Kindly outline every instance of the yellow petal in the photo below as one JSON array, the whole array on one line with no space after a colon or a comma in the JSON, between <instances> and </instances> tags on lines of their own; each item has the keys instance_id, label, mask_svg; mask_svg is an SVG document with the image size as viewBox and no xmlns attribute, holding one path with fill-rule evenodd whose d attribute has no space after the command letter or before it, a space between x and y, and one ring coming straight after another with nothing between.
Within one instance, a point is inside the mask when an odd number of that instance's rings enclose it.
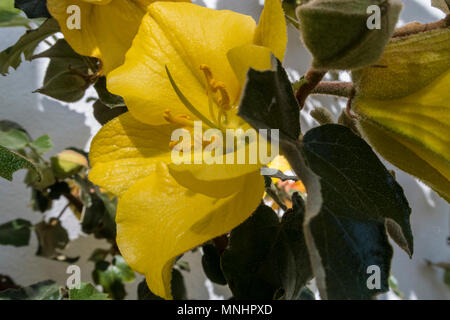
<instances>
[{"instance_id":1,"label":"yellow petal","mask_svg":"<svg viewBox=\"0 0 450 320\"><path fill-rule=\"evenodd\" d=\"M170 83L165 70L166 64L179 88L198 110L205 116L209 115L208 99L205 87L206 81L200 66L205 63L211 70L216 80L224 82L227 90L233 101L238 98L240 86L227 59L227 52L232 48L252 43L255 29L255 22L251 17L229 11L218 11L186 3L157 2L149 6L149 13L144 17L140 28L131 48L127 54L125 64L109 74L108 87L111 92L123 96L131 113L140 121L150 124L160 124L165 123L163 116L164 109L169 108L174 114L187 113L185 106L181 103Z\"/></svg>"},{"instance_id":2,"label":"yellow petal","mask_svg":"<svg viewBox=\"0 0 450 320\"><path fill-rule=\"evenodd\" d=\"M450 182L450 90L450 72L448 71L430 84L416 93L400 99L392 100L380 100L364 98L358 98L354 104L354 110L373 125L375 125L384 130L387 136L391 136L417 157L424 161L446 180ZM400 168L428 182L432 186L444 184L437 181L430 181L430 177L434 172L425 175L419 173L422 168L414 168L410 166L404 166L407 162L406 153L402 155L395 153L402 158L395 161L390 156L392 162L403 163ZM438 190L439 193L450 193L448 189ZM366 133L370 141L370 133ZM382 147L385 152L387 147ZM374 136L371 140L377 140ZM390 140L385 141L389 144Z\"/></svg>"},{"instance_id":3,"label":"yellow petal","mask_svg":"<svg viewBox=\"0 0 450 320\"><path fill-rule=\"evenodd\" d=\"M169 146L172 131L177 128L171 125L155 126L146 125L134 119L129 113L125 113L107 123L94 138L91 144L89 157L92 168L89 174L90 180L118 196L122 195L126 190L138 180L143 178L154 172L156 163L163 161L170 162L171 156L171 150Z\"/></svg>"},{"instance_id":4,"label":"yellow petal","mask_svg":"<svg viewBox=\"0 0 450 320\"><path fill-rule=\"evenodd\" d=\"M50 13L59 23L62 33L73 49L77 52L82 55L95 57L101 59L103 63L103 73L106 74L123 63L126 51L130 48L133 39L137 31L147 6L156 0L47 0L47 6ZM68 6L75 5L80 8L80 25L81 29L69 29L67 21L72 22L71 17L74 12L67 12Z\"/></svg>"},{"instance_id":5,"label":"yellow petal","mask_svg":"<svg viewBox=\"0 0 450 320\"><path fill-rule=\"evenodd\" d=\"M148 286L153 293L167 299L172 297L170 289L171 271L175 258L181 254L211 239L229 231L247 219L260 203L264 189L264 184L261 177L257 172L249 176L239 190L235 190L234 194L226 198L220 199L211 198L188 190L177 184L173 178L169 175L165 166L160 166L157 172L133 185L120 199L117 212L117 242L120 250L128 264L136 271L145 274Z\"/></svg>"},{"instance_id":6,"label":"yellow petal","mask_svg":"<svg viewBox=\"0 0 450 320\"><path fill-rule=\"evenodd\" d=\"M231 49L227 55L231 66L242 87L245 84L246 80L247 73L250 68L261 71L271 69L271 52L269 48L255 45L254 44L250 44Z\"/></svg>"},{"instance_id":7,"label":"yellow petal","mask_svg":"<svg viewBox=\"0 0 450 320\"><path fill-rule=\"evenodd\" d=\"M279 60L283 61L286 49L287 39L287 27L284 12L280 0L265 0L265 5L257 28L255 33L254 44L261 46L268 47Z\"/></svg>"}]
</instances>

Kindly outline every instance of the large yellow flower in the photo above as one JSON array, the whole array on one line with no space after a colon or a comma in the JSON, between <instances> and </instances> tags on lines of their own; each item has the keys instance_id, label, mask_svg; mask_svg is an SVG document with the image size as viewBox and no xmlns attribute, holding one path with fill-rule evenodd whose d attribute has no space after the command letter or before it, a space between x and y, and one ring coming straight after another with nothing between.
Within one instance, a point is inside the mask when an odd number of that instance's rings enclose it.
<instances>
[{"instance_id":1,"label":"large yellow flower","mask_svg":"<svg viewBox=\"0 0 450 320\"><path fill-rule=\"evenodd\" d=\"M92 168L90 179L120 197L117 213L117 241L122 254L131 267L145 275L150 289L162 298L171 298L170 283L172 266L177 256L213 238L228 232L248 218L261 201L264 191L264 184L259 172L260 164L171 164L171 133L180 126L190 130L191 121L199 119L223 130L227 128L251 128L236 113L249 66L261 70L271 68L271 53L283 60L287 39L284 14L279 0L267 0L258 27L251 17L229 11L219 11L184 3L157 2L150 6L123 65L108 75L108 88L114 93L123 96L130 111L106 124L92 141L90 156ZM166 67L170 70L173 80L195 109L193 113L188 110L175 91L166 71Z\"/></svg>"},{"instance_id":2,"label":"large yellow flower","mask_svg":"<svg viewBox=\"0 0 450 320\"><path fill-rule=\"evenodd\" d=\"M47 0L47 6L50 13L59 23L61 29L67 41L76 52L82 55L95 57L101 59L103 63L103 72L106 74L123 63L126 51L130 48L133 39L136 34L142 18L146 12L146 7L156 0ZM77 13L67 9L75 4L80 10L80 29L68 28L68 19L70 24L72 15ZM189 2L189 0L170 0L177 2Z\"/></svg>"},{"instance_id":3,"label":"large yellow flower","mask_svg":"<svg viewBox=\"0 0 450 320\"><path fill-rule=\"evenodd\" d=\"M353 104L355 111L361 116L360 123L364 133L377 151L386 159L401 169L417 177L429 185L445 199L450 202L450 35L450 28L425 32L405 38L394 39L387 47L384 55L377 64L383 67L379 68L370 67L354 73L357 84L357 96Z\"/></svg>"}]
</instances>

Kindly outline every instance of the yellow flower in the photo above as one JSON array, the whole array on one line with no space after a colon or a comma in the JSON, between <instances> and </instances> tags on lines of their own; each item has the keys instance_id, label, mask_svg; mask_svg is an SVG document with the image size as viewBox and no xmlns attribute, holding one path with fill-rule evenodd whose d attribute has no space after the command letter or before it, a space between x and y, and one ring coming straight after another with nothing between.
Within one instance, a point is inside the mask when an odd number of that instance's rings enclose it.
<instances>
[{"instance_id":1,"label":"yellow flower","mask_svg":"<svg viewBox=\"0 0 450 320\"><path fill-rule=\"evenodd\" d=\"M379 68L371 67L355 73L358 93L353 105L355 111L361 116L360 125L369 141L383 157L399 168L419 178L429 185L445 199L450 202L450 40L450 29L442 29L422 33L406 38L394 39L388 46L384 55L378 63Z\"/></svg>"},{"instance_id":2,"label":"yellow flower","mask_svg":"<svg viewBox=\"0 0 450 320\"><path fill-rule=\"evenodd\" d=\"M61 30L71 47L79 54L99 58L103 63L103 72L106 74L123 63L126 51L130 48L133 39L136 34L142 18L146 11L146 7L156 0L47 0L47 6L50 13L59 23ZM80 29L73 28L71 23L74 21L76 12L67 9L73 5L78 6L80 15L79 19L80 25ZM185 2L190 0L170 0L177 2Z\"/></svg>"},{"instance_id":3,"label":"yellow flower","mask_svg":"<svg viewBox=\"0 0 450 320\"><path fill-rule=\"evenodd\" d=\"M171 133L180 126L190 130L194 119L204 120L217 128L250 128L248 124L236 116L236 112L248 68L267 69L271 67L271 51L278 59L283 59L287 38L284 14L279 0L267 0L258 28L251 17L229 11L220 11L183 3L157 2L150 6L123 65L108 75L108 88L114 93L123 96L130 111L107 123L92 141L90 158L93 168L89 175L91 180L119 196L117 215L117 243L128 264L138 272L145 274L149 288L156 294L164 298L171 298L170 283L172 266L177 256L211 239L229 231L247 219L261 201L264 191L264 184L259 172L260 164L171 164ZM195 113L190 112L176 94L166 71L167 66L176 85L192 104ZM229 152L235 159L237 154Z\"/></svg>"}]
</instances>

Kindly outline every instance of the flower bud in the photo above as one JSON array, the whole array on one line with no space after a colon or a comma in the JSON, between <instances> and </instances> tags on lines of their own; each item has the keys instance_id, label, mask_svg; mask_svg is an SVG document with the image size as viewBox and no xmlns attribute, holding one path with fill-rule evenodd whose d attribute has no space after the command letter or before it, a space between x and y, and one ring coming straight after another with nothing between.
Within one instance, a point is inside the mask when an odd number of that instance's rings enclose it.
<instances>
[{"instance_id":1,"label":"flower bud","mask_svg":"<svg viewBox=\"0 0 450 320\"><path fill-rule=\"evenodd\" d=\"M365 137L384 158L402 170L415 176L427 184L445 199L450 200L450 96L450 27L420 33L403 38L392 39L383 56L378 62L379 68L367 67L352 74L356 87L356 95L352 104L352 111L359 116L359 124Z\"/></svg>"},{"instance_id":2,"label":"flower bud","mask_svg":"<svg viewBox=\"0 0 450 320\"><path fill-rule=\"evenodd\" d=\"M77 173L82 169L88 167L88 162L85 156L79 153L72 150L64 150L55 157L51 157L51 164L55 175L59 178L65 178L73 175Z\"/></svg>"},{"instance_id":3,"label":"flower bud","mask_svg":"<svg viewBox=\"0 0 450 320\"><path fill-rule=\"evenodd\" d=\"M401 2L394 0L312 0L296 9L303 41L313 56L313 67L320 70L355 70L376 63L393 33L402 7Z\"/></svg>"}]
</instances>

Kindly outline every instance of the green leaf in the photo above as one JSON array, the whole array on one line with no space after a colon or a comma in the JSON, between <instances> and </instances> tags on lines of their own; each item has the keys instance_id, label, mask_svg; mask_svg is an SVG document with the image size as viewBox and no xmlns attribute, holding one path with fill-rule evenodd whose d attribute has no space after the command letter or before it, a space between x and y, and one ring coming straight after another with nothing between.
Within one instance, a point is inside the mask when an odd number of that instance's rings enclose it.
<instances>
[{"instance_id":1,"label":"green leaf","mask_svg":"<svg viewBox=\"0 0 450 320\"><path fill-rule=\"evenodd\" d=\"M53 148L53 144L51 141L50 137L48 135L44 135L38 138L34 141L30 143L30 146L35 149L38 153L42 154L52 149Z\"/></svg>"},{"instance_id":2,"label":"green leaf","mask_svg":"<svg viewBox=\"0 0 450 320\"><path fill-rule=\"evenodd\" d=\"M1 52L0 53L0 74L4 75L8 74L10 66L16 70L22 61L22 53L26 60L30 61L34 52L39 44L41 42L50 36L59 31L58 23L53 19L48 19L39 28L28 31L12 46Z\"/></svg>"},{"instance_id":3,"label":"green leaf","mask_svg":"<svg viewBox=\"0 0 450 320\"><path fill-rule=\"evenodd\" d=\"M58 284L51 280L47 280L35 284L28 287L17 289L10 289L0 292L0 300L60 300L60 288Z\"/></svg>"},{"instance_id":4,"label":"green leaf","mask_svg":"<svg viewBox=\"0 0 450 320\"><path fill-rule=\"evenodd\" d=\"M94 87L96 90L99 97L99 100L106 106L110 108L123 107L125 107L125 103L122 97L119 96L111 93L107 90L106 83L106 77L100 77L95 84Z\"/></svg>"},{"instance_id":5,"label":"green leaf","mask_svg":"<svg viewBox=\"0 0 450 320\"><path fill-rule=\"evenodd\" d=\"M404 299L404 295L402 291L399 288L398 283L395 277L391 275L389 278L389 286L390 288L394 293L398 297L402 299Z\"/></svg>"},{"instance_id":6,"label":"green leaf","mask_svg":"<svg viewBox=\"0 0 450 320\"><path fill-rule=\"evenodd\" d=\"M10 245L18 247L27 246L29 243L31 232L31 224L29 221L21 219L17 219L10 222L6 223L0 225L0 245Z\"/></svg>"},{"instance_id":7,"label":"green leaf","mask_svg":"<svg viewBox=\"0 0 450 320\"><path fill-rule=\"evenodd\" d=\"M47 1L45 0L15 0L15 7L24 11L28 18L40 18L42 17L47 18L51 17L50 14L47 9Z\"/></svg>"},{"instance_id":8,"label":"green leaf","mask_svg":"<svg viewBox=\"0 0 450 320\"><path fill-rule=\"evenodd\" d=\"M22 149L26 147L26 146L30 141L29 137L28 136L24 131L14 129L6 132L0 132L0 145L6 148L17 151Z\"/></svg>"},{"instance_id":9,"label":"green leaf","mask_svg":"<svg viewBox=\"0 0 450 320\"><path fill-rule=\"evenodd\" d=\"M40 176L41 174L37 167L32 162L21 155L7 149L0 145L0 176L12 182L13 173L21 169L31 169L36 172Z\"/></svg>"},{"instance_id":10,"label":"green leaf","mask_svg":"<svg viewBox=\"0 0 450 320\"><path fill-rule=\"evenodd\" d=\"M229 248L224 253L222 257L222 269L235 299L273 299L279 290L283 290L283 298L290 300L299 298L302 289L312 276L309 259L302 228L304 211L304 205L297 193L295 199L295 208L285 213L281 221L273 210L269 207L262 205L257 209L249 219L231 232Z\"/></svg>"},{"instance_id":11,"label":"green leaf","mask_svg":"<svg viewBox=\"0 0 450 320\"><path fill-rule=\"evenodd\" d=\"M183 276L181 272L177 269L173 269L171 285L172 293L174 300L187 300L187 292ZM148 287L145 279L139 283L138 288L138 300L164 300L158 296L157 296L150 291Z\"/></svg>"},{"instance_id":12,"label":"green leaf","mask_svg":"<svg viewBox=\"0 0 450 320\"><path fill-rule=\"evenodd\" d=\"M121 107L117 106L113 108L110 107L102 103L102 101L98 100L93 105L95 119L101 124L103 125L122 114L128 111L127 107Z\"/></svg>"},{"instance_id":13,"label":"green leaf","mask_svg":"<svg viewBox=\"0 0 450 320\"><path fill-rule=\"evenodd\" d=\"M299 106L294 96L292 86L285 71L282 66L280 61L274 58L273 63L276 71L264 71L262 72L250 69L247 75L248 80L245 86L238 114L240 116L254 127L258 129L280 129L280 140L284 137L297 140L301 133L300 124Z\"/></svg>"},{"instance_id":14,"label":"green leaf","mask_svg":"<svg viewBox=\"0 0 450 320\"><path fill-rule=\"evenodd\" d=\"M210 244L205 244L202 248L203 253L202 260L202 265L206 276L213 282L222 285L226 285L227 283L222 271L220 263L220 255L216 247Z\"/></svg>"},{"instance_id":15,"label":"green leaf","mask_svg":"<svg viewBox=\"0 0 450 320\"><path fill-rule=\"evenodd\" d=\"M69 300L109 300L108 295L103 293L99 292L95 287L88 283L81 283L79 289L75 288L70 289L69 292Z\"/></svg>"},{"instance_id":16,"label":"green leaf","mask_svg":"<svg viewBox=\"0 0 450 320\"><path fill-rule=\"evenodd\" d=\"M0 0L0 27L7 27L28 26L29 20L21 15L21 11L15 8L14 7L14 0Z\"/></svg>"},{"instance_id":17,"label":"green leaf","mask_svg":"<svg viewBox=\"0 0 450 320\"><path fill-rule=\"evenodd\" d=\"M133 270L127 265L122 256L118 255L114 257L112 264L106 261L100 261L96 262L95 268L92 275L95 283L99 284L103 287L104 291L108 293L112 299L117 300L123 300L126 294L124 283L131 282L135 279L135 274Z\"/></svg>"}]
</instances>

